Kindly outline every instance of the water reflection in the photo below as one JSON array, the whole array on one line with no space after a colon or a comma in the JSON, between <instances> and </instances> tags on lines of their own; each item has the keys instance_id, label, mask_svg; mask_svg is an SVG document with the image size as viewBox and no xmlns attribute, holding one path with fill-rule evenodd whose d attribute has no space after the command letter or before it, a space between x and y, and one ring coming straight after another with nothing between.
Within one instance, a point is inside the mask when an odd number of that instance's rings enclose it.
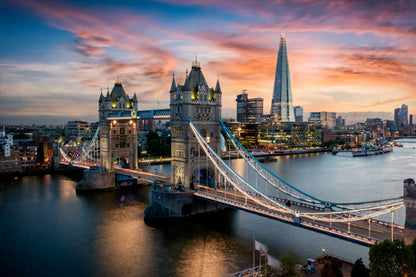
<instances>
[{"instance_id":1,"label":"water reflection","mask_svg":"<svg viewBox=\"0 0 416 277\"><path fill-rule=\"evenodd\" d=\"M328 254L338 256L353 262L360 257L368 264L368 248L352 243L248 213L230 210L207 217L181 222L173 222L156 226L147 226L143 220L143 213L149 202L150 186L142 186L110 192L83 194L76 194L74 189L76 182L64 177L51 175L25 177L0 186L0 256L5 258L0 261L0 271L6 275L26 276L31 275L88 276L220 276L252 266L252 237L268 245L271 254L276 257L294 250L303 260L320 256L323 246ZM309 193L327 199L352 201L378 199L402 195L404 178L414 178L416 151L406 146L402 148L395 148L394 152L386 155L359 158L341 157L324 154L314 154L295 156L280 156L276 162L264 164L289 182ZM242 160L230 160L231 164L248 179L255 182L256 176L248 171ZM160 165L158 171L170 173L170 165ZM403 214L399 214L397 221L403 223Z\"/></svg>"}]
</instances>

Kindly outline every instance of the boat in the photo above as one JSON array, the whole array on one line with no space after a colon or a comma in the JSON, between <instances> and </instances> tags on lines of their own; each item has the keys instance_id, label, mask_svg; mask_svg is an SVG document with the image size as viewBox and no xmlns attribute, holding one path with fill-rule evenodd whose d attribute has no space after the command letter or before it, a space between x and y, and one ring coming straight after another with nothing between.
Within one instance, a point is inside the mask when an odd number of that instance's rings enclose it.
<instances>
[{"instance_id":1,"label":"boat","mask_svg":"<svg viewBox=\"0 0 416 277\"><path fill-rule=\"evenodd\" d=\"M372 155L377 155L392 152L393 150L392 146L390 145L371 145L367 144L363 146L358 150L357 151L353 151L353 157L367 156Z\"/></svg>"},{"instance_id":2,"label":"boat","mask_svg":"<svg viewBox=\"0 0 416 277\"><path fill-rule=\"evenodd\" d=\"M264 156L266 157L262 157L258 158L258 161L262 163L265 163L277 161L278 160L270 156Z\"/></svg>"}]
</instances>

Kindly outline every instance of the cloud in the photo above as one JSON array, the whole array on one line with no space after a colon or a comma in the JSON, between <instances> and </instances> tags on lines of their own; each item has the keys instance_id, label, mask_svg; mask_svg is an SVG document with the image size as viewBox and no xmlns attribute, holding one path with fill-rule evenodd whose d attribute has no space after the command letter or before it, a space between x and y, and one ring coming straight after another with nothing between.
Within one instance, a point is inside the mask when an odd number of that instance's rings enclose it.
<instances>
[{"instance_id":1,"label":"cloud","mask_svg":"<svg viewBox=\"0 0 416 277\"><path fill-rule=\"evenodd\" d=\"M224 94L223 109L229 111L235 108L235 95L247 88L250 96L263 97L265 112L270 108L280 32L286 32L293 94L295 104L304 106L305 110L330 108L344 110L374 105L390 109L393 101L407 101L416 95L415 60L414 56L416 23L413 13L415 6L414 1L314 1L299 0L295 1L226 1L208 0L203 2L194 0L174 1L159 1L160 7L173 9L186 8L199 14L183 12L180 16L165 17L167 10L147 13L139 9L133 9L117 6L71 4L60 1L39 1L17 0L9 3L27 9L37 14L52 27L69 32L72 36L65 48L73 51L68 60L54 64L26 64L25 69L12 66L15 61L7 61L2 71L9 66L13 68L7 75L11 77L1 89L13 88L23 95L27 95L30 87L37 86L40 94L58 91L93 97L87 99L94 102L100 88L112 85L118 75L129 94L137 92L140 100L139 106L144 109L156 108L156 98L166 104L173 72L183 72L176 75L177 83L183 83L186 68L190 68L190 60L197 54L209 85L214 87L218 73ZM396 97L389 97L389 91L398 91ZM56 85L49 85L54 77Z\"/></svg>"}]
</instances>

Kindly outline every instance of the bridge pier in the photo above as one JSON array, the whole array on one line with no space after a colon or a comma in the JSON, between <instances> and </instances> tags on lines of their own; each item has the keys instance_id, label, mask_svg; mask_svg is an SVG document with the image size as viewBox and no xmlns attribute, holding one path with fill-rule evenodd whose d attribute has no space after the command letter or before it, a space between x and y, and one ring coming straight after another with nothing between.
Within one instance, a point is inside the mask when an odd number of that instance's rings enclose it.
<instances>
[{"instance_id":1,"label":"bridge pier","mask_svg":"<svg viewBox=\"0 0 416 277\"><path fill-rule=\"evenodd\" d=\"M105 190L110 190L115 188L115 171L106 171L98 169L94 170L85 170L83 179L78 183L76 187L76 191L82 191Z\"/></svg>"},{"instance_id":2,"label":"bridge pier","mask_svg":"<svg viewBox=\"0 0 416 277\"><path fill-rule=\"evenodd\" d=\"M406 244L411 244L416 237L416 187L414 179L409 178L404 180L404 194L403 198L405 206L405 213L406 217L405 222L405 240Z\"/></svg>"},{"instance_id":3,"label":"bridge pier","mask_svg":"<svg viewBox=\"0 0 416 277\"><path fill-rule=\"evenodd\" d=\"M147 225L168 219L173 219L184 218L210 212L215 212L224 208L223 206L196 198L194 196L194 192L189 190L185 191L177 189L173 189L165 183L157 183L152 185L151 200L151 204L146 209L144 213L144 220Z\"/></svg>"}]
</instances>

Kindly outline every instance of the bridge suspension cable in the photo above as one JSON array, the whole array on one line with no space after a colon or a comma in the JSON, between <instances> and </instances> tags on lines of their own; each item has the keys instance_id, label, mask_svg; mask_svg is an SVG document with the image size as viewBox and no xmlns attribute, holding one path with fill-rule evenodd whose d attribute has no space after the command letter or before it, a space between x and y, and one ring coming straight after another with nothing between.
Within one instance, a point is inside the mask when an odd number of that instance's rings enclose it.
<instances>
[{"instance_id":1,"label":"bridge suspension cable","mask_svg":"<svg viewBox=\"0 0 416 277\"><path fill-rule=\"evenodd\" d=\"M347 206L342 210L327 210L322 207L319 211L313 210L315 205L307 207L301 202L297 203L299 210L292 209L285 206L283 201L274 195L281 191L278 187L268 182L260 189L257 184L252 185L232 169L229 165L224 162L205 140L189 118L189 124L199 144L207 155L215 167L234 189L240 193L246 200L249 199L262 206L280 212L291 214L300 219L300 217L311 220L331 223L334 222L350 222L369 219L394 211L404 206L403 202L395 199L378 201L378 202L373 201L360 203L351 203L351 206ZM362 207L363 204L373 203L369 206ZM361 208L353 206L361 204ZM296 189L296 191L301 191Z\"/></svg>"},{"instance_id":2,"label":"bridge suspension cable","mask_svg":"<svg viewBox=\"0 0 416 277\"><path fill-rule=\"evenodd\" d=\"M68 156L62 148L61 146L59 149L60 153L65 162L69 163L70 164L86 164L96 166L100 164L99 153L99 139L100 128L98 127L93 137L86 148L80 146L83 151L81 155L74 159Z\"/></svg>"},{"instance_id":3,"label":"bridge suspension cable","mask_svg":"<svg viewBox=\"0 0 416 277\"><path fill-rule=\"evenodd\" d=\"M274 210L280 212L294 214L293 210L265 194L260 190L255 187L248 182L233 170L229 165L225 163L222 159L212 148L201 135L192 122L189 118L189 125L199 144L202 148L207 156L211 161L215 167L225 180L224 186L225 192L227 189L227 181L234 191L240 193L242 197L244 197L246 204L248 200L251 200L267 209ZM236 197L235 192L232 196Z\"/></svg>"},{"instance_id":4,"label":"bridge suspension cable","mask_svg":"<svg viewBox=\"0 0 416 277\"><path fill-rule=\"evenodd\" d=\"M237 151L246 162L263 180L271 185L288 197L288 200L296 199L297 200L315 204L322 206L324 208L338 209L342 211L345 210L350 210L365 209L389 205L402 204L403 200L399 197L395 198L364 202L346 203L335 203L319 199L298 189L281 178L262 164L242 146L240 142L236 139L220 119L220 123L225 133Z\"/></svg>"}]
</instances>

